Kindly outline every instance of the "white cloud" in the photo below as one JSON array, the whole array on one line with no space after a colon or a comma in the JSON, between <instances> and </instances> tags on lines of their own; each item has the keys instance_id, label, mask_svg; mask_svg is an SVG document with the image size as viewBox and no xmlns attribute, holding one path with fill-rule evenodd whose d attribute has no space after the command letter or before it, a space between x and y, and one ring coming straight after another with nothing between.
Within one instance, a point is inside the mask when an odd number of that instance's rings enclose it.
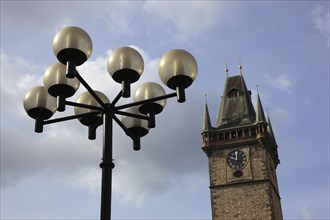
<instances>
[{"instance_id":1,"label":"white cloud","mask_svg":"<svg viewBox=\"0 0 330 220\"><path fill-rule=\"evenodd\" d=\"M84 166L86 167L81 167L69 175L66 172L64 176L63 173L57 173L54 178L61 181L65 184L73 186L80 186L80 187L88 189L91 193L99 195L99 194L101 190L101 170L99 167L95 166Z\"/></svg>"},{"instance_id":2,"label":"white cloud","mask_svg":"<svg viewBox=\"0 0 330 220\"><path fill-rule=\"evenodd\" d=\"M153 167L148 163L140 164L142 163L137 164L124 160L120 160L117 164L116 169L114 172L114 179L113 186L114 192L124 199L124 201L132 203L138 206L148 196L155 194L159 194L163 193L168 190L171 186L168 180L164 180L169 176L163 174L159 168Z\"/></svg>"},{"instance_id":3,"label":"white cloud","mask_svg":"<svg viewBox=\"0 0 330 220\"><path fill-rule=\"evenodd\" d=\"M288 112L284 109L278 106L274 106L273 108L268 111L270 111L270 115L271 123L276 125L279 125L284 124L290 122L292 120Z\"/></svg>"},{"instance_id":4,"label":"white cloud","mask_svg":"<svg viewBox=\"0 0 330 220\"><path fill-rule=\"evenodd\" d=\"M285 91L289 93L292 93L292 82L287 74L281 74L276 77L272 77L268 74L265 74L264 76L266 79L267 83L268 83L273 87L280 90Z\"/></svg>"},{"instance_id":5,"label":"white cloud","mask_svg":"<svg viewBox=\"0 0 330 220\"><path fill-rule=\"evenodd\" d=\"M100 18L105 22L111 33L124 34L128 34L133 32L133 27L135 27L131 24L133 23L137 16L137 11L139 8L139 4L141 4L137 1L108 1L103 5L104 15L103 12Z\"/></svg>"},{"instance_id":6,"label":"white cloud","mask_svg":"<svg viewBox=\"0 0 330 220\"><path fill-rule=\"evenodd\" d=\"M6 112L15 113L22 115L23 111L23 99L27 91L31 88L35 86L41 85L42 79L37 74L41 72L43 68L41 68L35 64L29 62L18 57L10 57L1 51L1 86L0 90L1 98L1 111L2 113ZM7 119L2 115L4 114L0 114L2 119Z\"/></svg>"},{"instance_id":7,"label":"white cloud","mask_svg":"<svg viewBox=\"0 0 330 220\"><path fill-rule=\"evenodd\" d=\"M82 11L76 9L80 8L79 5L73 2L62 3L64 2L40 1L5 1L1 3L1 12L5 18L2 24L5 29L9 30L13 30L17 31L17 28L25 30L34 29L38 28L39 30L49 32L53 32L58 25L64 25L73 21L73 17L77 16L77 11ZM66 14L66 16L58 16L59 11L62 15ZM75 10L71 9L75 8Z\"/></svg>"},{"instance_id":8,"label":"white cloud","mask_svg":"<svg viewBox=\"0 0 330 220\"><path fill-rule=\"evenodd\" d=\"M312 219L312 214L310 210L307 206L303 206L305 207L302 207L301 214L302 218L305 219Z\"/></svg>"},{"instance_id":9,"label":"white cloud","mask_svg":"<svg viewBox=\"0 0 330 220\"><path fill-rule=\"evenodd\" d=\"M20 31L32 29L36 31L36 27L40 31L52 34L59 29L65 26L81 24L88 22L92 19L98 19L106 24L111 31L111 33L120 33L125 34L130 32L131 28L131 23L134 18L135 12L138 8L137 3L129 1L91 1L93 2L85 1L4 1L1 5L1 12L6 19L2 22L3 28L7 30L13 30L17 31L18 27ZM58 15L60 11L61 16ZM92 17L89 15L93 14Z\"/></svg>"},{"instance_id":10,"label":"white cloud","mask_svg":"<svg viewBox=\"0 0 330 220\"><path fill-rule=\"evenodd\" d=\"M1 51L1 88L2 92L14 97L12 98L17 98L22 91L26 90L30 86L40 81L35 74L42 70L38 66L29 62L18 57L10 57Z\"/></svg>"},{"instance_id":11,"label":"white cloud","mask_svg":"<svg viewBox=\"0 0 330 220\"><path fill-rule=\"evenodd\" d=\"M94 20L101 22L105 27L109 29L109 33L124 35L139 32L151 23L161 20L162 30L168 30L173 38L184 40L190 38L197 38L205 34L217 25L233 21L237 5L224 2L210 1L145 1L141 2L137 1L84 1L80 2L74 1L5 1L2 5L2 16L6 18L2 23L3 29L8 30L20 31L24 30L26 31L38 29L40 31L52 34L61 27L71 25L80 25L84 26ZM151 16L147 24L143 24L139 19L143 18L146 12ZM60 11L62 16L57 16ZM92 18L89 14L93 14Z\"/></svg>"},{"instance_id":12,"label":"white cloud","mask_svg":"<svg viewBox=\"0 0 330 220\"><path fill-rule=\"evenodd\" d=\"M318 31L325 39L327 43L328 47L330 44L330 16L329 7L327 10L326 7L319 4L316 4L312 13L313 20L315 27Z\"/></svg>"},{"instance_id":13,"label":"white cloud","mask_svg":"<svg viewBox=\"0 0 330 220\"><path fill-rule=\"evenodd\" d=\"M232 9L232 6L230 6L224 2L210 1L146 1L143 7L146 11L154 16L159 18L164 22L163 26L167 26L169 24L173 26L175 31L173 31L172 35L180 40L184 40L188 38L195 38L199 37L204 34L205 34L218 24L232 19L232 14L228 13L229 9Z\"/></svg>"}]
</instances>

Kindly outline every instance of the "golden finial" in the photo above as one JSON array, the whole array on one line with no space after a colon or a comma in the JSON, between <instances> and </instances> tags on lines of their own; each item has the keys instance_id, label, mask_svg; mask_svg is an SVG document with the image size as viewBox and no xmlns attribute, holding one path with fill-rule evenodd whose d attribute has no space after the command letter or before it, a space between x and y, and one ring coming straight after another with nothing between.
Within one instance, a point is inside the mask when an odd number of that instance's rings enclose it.
<instances>
[{"instance_id":1,"label":"golden finial","mask_svg":"<svg viewBox=\"0 0 330 220\"><path fill-rule=\"evenodd\" d=\"M226 68L225 69L226 75L228 78L228 71L229 73L228 64L228 60L225 60Z\"/></svg>"},{"instance_id":2,"label":"golden finial","mask_svg":"<svg viewBox=\"0 0 330 220\"><path fill-rule=\"evenodd\" d=\"M242 75L242 70L241 57L239 57L237 58L239 62L239 66L238 67L240 71L240 75Z\"/></svg>"}]
</instances>

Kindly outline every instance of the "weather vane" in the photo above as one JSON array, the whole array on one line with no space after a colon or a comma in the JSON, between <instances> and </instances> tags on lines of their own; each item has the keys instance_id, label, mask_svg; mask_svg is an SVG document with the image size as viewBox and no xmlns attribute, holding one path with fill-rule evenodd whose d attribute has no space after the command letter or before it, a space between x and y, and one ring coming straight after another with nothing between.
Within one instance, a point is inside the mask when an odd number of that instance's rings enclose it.
<instances>
[{"instance_id":1,"label":"weather vane","mask_svg":"<svg viewBox=\"0 0 330 220\"><path fill-rule=\"evenodd\" d=\"M259 93L259 84L257 82L256 86L257 90L257 93Z\"/></svg>"}]
</instances>

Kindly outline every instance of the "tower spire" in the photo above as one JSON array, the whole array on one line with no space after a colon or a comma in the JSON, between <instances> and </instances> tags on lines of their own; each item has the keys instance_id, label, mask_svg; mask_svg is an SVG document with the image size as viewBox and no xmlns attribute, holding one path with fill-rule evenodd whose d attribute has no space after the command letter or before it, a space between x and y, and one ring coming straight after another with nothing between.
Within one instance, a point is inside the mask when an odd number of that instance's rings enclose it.
<instances>
[{"instance_id":1,"label":"tower spire","mask_svg":"<svg viewBox=\"0 0 330 220\"><path fill-rule=\"evenodd\" d=\"M265 119L264 111L262 106L260 97L259 92L259 86L258 84L256 85L257 89L257 97L256 112L256 122L266 122L266 117Z\"/></svg>"},{"instance_id":2,"label":"tower spire","mask_svg":"<svg viewBox=\"0 0 330 220\"><path fill-rule=\"evenodd\" d=\"M211 130L212 128L211 122L208 109L207 100L207 95L205 92L204 97L205 95L204 108L203 123L202 127L202 131L204 131Z\"/></svg>"},{"instance_id":3,"label":"tower spire","mask_svg":"<svg viewBox=\"0 0 330 220\"><path fill-rule=\"evenodd\" d=\"M247 89L244 79L242 75L233 76L227 77L222 98L221 99L220 107L218 115L216 127L219 128L238 126L254 123L256 117L255 110L252 103L251 98L251 91Z\"/></svg>"},{"instance_id":4,"label":"tower spire","mask_svg":"<svg viewBox=\"0 0 330 220\"><path fill-rule=\"evenodd\" d=\"M267 119L268 127L267 128L268 132L273 139L276 145L276 142L272 127L269 115L268 108L266 109L267 111Z\"/></svg>"}]
</instances>

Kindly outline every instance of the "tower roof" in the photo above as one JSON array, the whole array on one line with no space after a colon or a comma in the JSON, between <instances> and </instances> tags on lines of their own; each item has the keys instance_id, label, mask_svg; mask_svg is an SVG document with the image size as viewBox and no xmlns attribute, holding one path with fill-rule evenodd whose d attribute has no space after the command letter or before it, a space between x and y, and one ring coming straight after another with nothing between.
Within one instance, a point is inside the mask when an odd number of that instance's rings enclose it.
<instances>
[{"instance_id":1,"label":"tower roof","mask_svg":"<svg viewBox=\"0 0 330 220\"><path fill-rule=\"evenodd\" d=\"M250 124L254 122L256 118L256 114L253 105L251 101L251 92L247 88L243 76L240 71L240 75L235 76L227 77L222 99L218 116L217 123L217 128L226 128Z\"/></svg>"},{"instance_id":2,"label":"tower roof","mask_svg":"<svg viewBox=\"0 0 330 220\"><path fill-rule=\"evenodd\" d=\"M205 93L205 98L204 111L203 120L202 131L211 130L212 128L211 122L209 114L208 107L206 99L206 95Z\"/></svg>"}]
</instances>

